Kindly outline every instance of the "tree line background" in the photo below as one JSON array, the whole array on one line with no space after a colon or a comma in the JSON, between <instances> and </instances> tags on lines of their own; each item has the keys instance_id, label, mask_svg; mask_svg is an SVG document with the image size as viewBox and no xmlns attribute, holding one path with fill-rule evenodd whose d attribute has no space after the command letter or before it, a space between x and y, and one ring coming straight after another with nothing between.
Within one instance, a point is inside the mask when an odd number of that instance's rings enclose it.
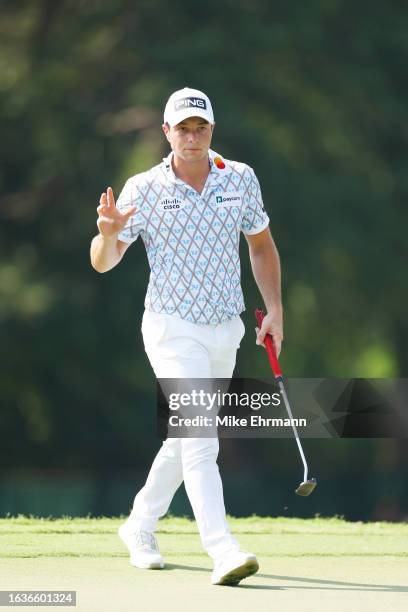
<instances>
[{"instance_id":1,"label":"tree line background","mask_svg":"<svg viewBox=\"0 0 408 612\"><path fill-rule=\"evenodd\" d=\"M408 375L408 327L406 317L408 290L406 233L408 180L407 80L406 75L408 10L401 1L312 0L305 4L247 0L167 3L163 0L35 0L2 3L0 18L1 233L0 256L0 430L0 512L51 514L115 514L127 512L135 492L142 483L160 440L155 436L154 378L143 349L140 325L149 270L142 242L137 240L118 267L102 276L90 268L89 244L96 231L96 208L101 193L110 184L117 195L128 177L157 163L169 150L161 131L163 106L171 92L186 85L204 90L213 102L216 120L213 148L227 158L248 162L258 174L282 264L285 339L280 364L288 377L404 377ZM408 446L405 440L313 440L306 443L312 469L321 481L311 500L294 500L293 490L301 476L293 440L223 440L220 458L228 510L234 514L341 514L354 519L401 519L407 516L408 490L406 475ZM236 376L269 377L270 373L263 351L254 344L253 308L262 304L250 271L245 239L242 248L246 335L238 355ZM186 497L179 493L171 510L176 513L189 513Z\"/></svg>"}]
</instances>

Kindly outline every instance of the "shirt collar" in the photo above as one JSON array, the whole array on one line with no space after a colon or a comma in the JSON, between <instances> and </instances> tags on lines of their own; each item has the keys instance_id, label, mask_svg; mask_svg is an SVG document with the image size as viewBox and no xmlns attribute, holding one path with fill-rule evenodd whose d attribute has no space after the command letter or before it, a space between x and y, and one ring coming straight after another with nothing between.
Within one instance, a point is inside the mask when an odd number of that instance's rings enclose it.
<instances>
[{"instance_id":1,"label":"shirt collar","mask_svg":"<svg viewBox=\"0 0 408 612\"><path fill-rule=\"evenodd\" d=\"M219 154L210 148L209 153L210 171L207 183L212 184L217 183L222 181L225 175L231 173L232 169L229 163ZM171 151L168 156L163 158L164 167L167 178L172 182L181 184L184 182L176 176L173 170L172 161L174 153ZM217 156L225 163L225 168L218 168L214 161Z\"/></svg>"}]
</instances>

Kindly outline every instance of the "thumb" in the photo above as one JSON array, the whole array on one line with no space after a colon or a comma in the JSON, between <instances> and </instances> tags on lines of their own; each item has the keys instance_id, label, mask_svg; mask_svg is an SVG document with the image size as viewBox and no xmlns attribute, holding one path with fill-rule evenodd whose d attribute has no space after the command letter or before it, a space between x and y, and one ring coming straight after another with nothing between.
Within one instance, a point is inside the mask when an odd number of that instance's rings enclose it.
<instances>
[{"instance_id":1,"label":"thumb","mask_svg":"<svg viewBox=\"0 0 408 612\"><path fill-rule=\"evenodd\" d=\"M132 207L131 209L124 214L124 216L126 219L126 220L136 212L136 207Z\"/></svg>"},{"instance_id":2,"label":"thumb","mask_svg":"<svg viewBox=\"0 0 408 612\"><path fill-rule=\"evenodd\" d=\"M264 323L263 325L262 323L260 331L258 328L257 337L257 344L263 344L264 342L265 337L266 333L266 329Z\"/></svg>"},{"instance_id":3,"label":"thumb","mask_svg":"<svg viewBox=\"0 0 408 612\"><path fill-rule=\"evenodd\" d=\"M261 333L259 328L257 327L255 327L256 335L257 336L256 340L256 344L261 346L265 346L263 340L262 336L261 338ZM263 338L264 336L266 334L263 334Z\"/></svg>"}]
</instances>

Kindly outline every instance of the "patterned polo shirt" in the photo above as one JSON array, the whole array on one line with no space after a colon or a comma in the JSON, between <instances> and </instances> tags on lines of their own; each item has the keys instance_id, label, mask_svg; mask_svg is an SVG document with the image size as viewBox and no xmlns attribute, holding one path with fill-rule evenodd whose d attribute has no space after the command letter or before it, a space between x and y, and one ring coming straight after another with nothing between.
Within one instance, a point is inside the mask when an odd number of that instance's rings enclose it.
<instances>
[{"instance_id":1,"label":"patterned polo shirt","mask_svg":"<svg viewBox=\"0 0 408 612\"><path fill-rule=\"evenodd\" d=\"M263 204L259 183L252 168L243 163L223 159L225 167L220 169L213 161L218 155L215 151L209 150L210 172L201 194L174 174L171 163L173 152L160 163L149 170L131 177L126 183L117 202L117 207L122 213L132 206L138 208L118 236L120 240L130 244L140 235L144 243L151 271L145 302L146 309L161 313L171 314L194 323L212 325L226 321L239 314L245 309L240 279L239 239L241 231L249 235L259 233L269 225L269 219Z\"/></svg>"}]
</instances>

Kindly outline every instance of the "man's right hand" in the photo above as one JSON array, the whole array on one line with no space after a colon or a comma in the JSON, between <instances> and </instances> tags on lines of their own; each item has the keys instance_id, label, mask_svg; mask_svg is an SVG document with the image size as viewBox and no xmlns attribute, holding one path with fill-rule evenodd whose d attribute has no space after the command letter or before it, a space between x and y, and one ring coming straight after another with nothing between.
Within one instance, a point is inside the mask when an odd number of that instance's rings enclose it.
<instances>
[{"instance_id":1,"label":"man's right hand","mask_svg":"<svg viewBox=\"0 0 408 612\"><path fill-rule=\"evenodd\" d=\"M132 216L136 211L136 207L132 207L124 214L120 213L116 206L112 188L108 187L107 192L102 193L100 200L100 204L97 208L98 216L97 224L100 234L105 238L110 238L118 234L125 226L130 216Z\"/></svg>"}]
</instances>

